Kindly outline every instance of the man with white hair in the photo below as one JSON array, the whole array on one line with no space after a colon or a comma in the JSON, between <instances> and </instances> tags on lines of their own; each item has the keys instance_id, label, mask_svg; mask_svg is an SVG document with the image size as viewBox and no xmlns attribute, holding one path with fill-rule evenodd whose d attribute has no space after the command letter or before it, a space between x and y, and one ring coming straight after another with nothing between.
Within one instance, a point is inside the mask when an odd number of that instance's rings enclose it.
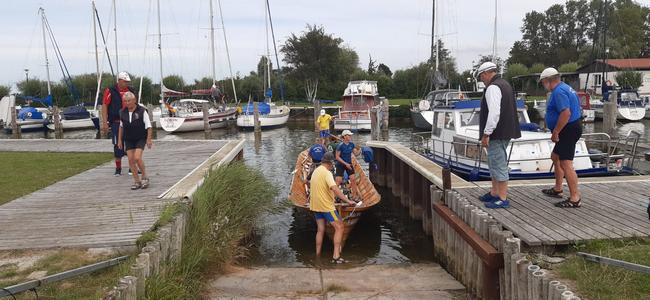
<instances>
[{"instance_id":1,"label":"man with white hair","mask_svg":"<svg viewBox=\"0 0 650 300\"><path fill-rule=\"evenodd\" d=\"M509 208L509 202L507 198L509 174L507 148L511 140L521 137L515 97L512 88L509 83L497 75L497 65L491 62L484 62L477 71L477 76L486 86L480 105L479 124L479 136L483 147L487 148L488 164L491 176L492 186L490 191L479 198L487 208Z\"/></svg>"},{"instance_id":2,"label":"man with white hair","mask_svg":"<svg viewBox=\"0 0 650 300\"><path fill-rule=\"evenodd\" d=\"M542 190L543 193L552 197L563 198L563 178L566 178L570 193L570 197L562 201L555 204L555 206L565 208L577 208L581 206L580 193L578 189L578 177L573 165L576 144L582 135L581 114L581 108L579 99L575 91L568 85L560 80L560 74L555 68L547 68L540 74L540 81L546 90L550 91L551 95L547 104L545 119L547 126L552 132L551 140L555 143L551 156L554 165L555 181L554 187Z\"/></svg>"}]
</instances>

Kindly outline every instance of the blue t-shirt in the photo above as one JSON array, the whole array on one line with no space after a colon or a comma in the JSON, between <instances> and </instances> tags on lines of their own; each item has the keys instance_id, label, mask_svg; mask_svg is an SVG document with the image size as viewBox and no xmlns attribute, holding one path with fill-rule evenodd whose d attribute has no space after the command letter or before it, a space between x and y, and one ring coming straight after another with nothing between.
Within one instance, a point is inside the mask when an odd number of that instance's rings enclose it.
<instances>
[{"instance_id":1,"label":"blue t-shirt","mask_svg":"<svg viewBox=\"0 0 650 300\"><path fill-rule=\"evenodd\" d=\"M349 164L353 163L352 162L351 159L353 151L355 147L354 143L351 142L347 144L343 143L339 144L336 150L341 152L340 155L341 159ZM339 164L337 160L337 164L341 165Z\"/></svg>"},{"instance_id":2,"label":"blue t-shirt","mask_svg":"<svg viewBox=\"0 0 650 300\"><path fill-rule=\"evenodd\" d=\"M314 144L309 150L309 155L312 159L312 160L316 162L320 162L326 151L325 147L323 145L319 144Z\"/></svg>"},{"instance_id":3,"label":"blue t-shirt","mask_svg":"<svg viewBox=\"0 0 650 300\"><path fill-rule=\"evenodd\" d=\"M571 115L568 122L570 123L579 120L581 117L581 109L580 102L575 90L565 83L563 81L553 89L549 101L547 102L545 119L548 128L552 130L556 127L559 116L562 111L566 109L570 109Z\"/></svg>"}]
</instances>

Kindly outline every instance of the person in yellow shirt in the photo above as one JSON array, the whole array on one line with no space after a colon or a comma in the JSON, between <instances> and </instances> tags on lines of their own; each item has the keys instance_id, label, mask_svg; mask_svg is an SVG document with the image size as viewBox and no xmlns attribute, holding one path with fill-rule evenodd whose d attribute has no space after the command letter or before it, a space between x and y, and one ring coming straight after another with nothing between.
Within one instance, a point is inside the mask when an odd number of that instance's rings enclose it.
<instances>
[{"instance_id":1,"label":"person in yellow shirt","mask_svg":"<svg viewBox=\"0 0 650 300\"><path fill-rule=\"evenodd\" d=\"M322 244L325 232L326 220L332 225L335 231L333 239L334 246L332 263L346 263L340 256L344 225L340 216L335 207L335 195L345 202L351 205L355 205L356 203L348 199L338 187L334 179L332 172L334 168L333 163L335 159L333 152L326 152L321 161L321 165L313 172L310 184L310 197L309 208L314 214L317 223L316 244L316 255L319 257L321 253Z\"/></svg>"},{"instance_id":2,"label":"person in yellow shirt","mask_svg":"<svg viewBox=\"0 0 650 300\"><path fill-rule=\"evenodd\" d=\"M332 119L332 116L326 113L325 109L321 109L320 112L320 116L317 118L315 126L317 127L320 132L319 137L322 138L328 138L330 134L329 130L330 128L330 123Z\"/></svg>"}]
</instances>

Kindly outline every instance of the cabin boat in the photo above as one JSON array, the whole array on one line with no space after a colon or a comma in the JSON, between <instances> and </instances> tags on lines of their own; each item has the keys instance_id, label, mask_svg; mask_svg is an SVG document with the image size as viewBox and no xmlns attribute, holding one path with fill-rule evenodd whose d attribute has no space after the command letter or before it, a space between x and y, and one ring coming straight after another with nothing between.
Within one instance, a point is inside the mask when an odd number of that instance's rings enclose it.
<instances>
[{"instance_id":1,"label":"cabin boat","mask_svg":"<svg viewBox=\"0 0 650 300\"><path fill-rule=\"evenodd\" d=\"M342 96L343 104L343 108L339 107L337 115L333 119L335 130L367 131L371 131L371 121L370 112L371 108L379 104L379 95L376 81L364 81L353 81L349 82Z\"/></svg>"},{"instance_id":2,"label":"cabin boat","mask_svg":"<svg viewBox=\"0 0 650 300\"><path fill-rule=\"evenodd\" d=\"M182 132L199 131L204 130L203 109L203 103L209 103L208 117L210 128L222 128L227 126L229 120L236 120L236 109L227 107L214 107L208 100L196 99L182 99L175 103L171 103L175 110L171 116L160 116L160 123L162 128L167 132Z\"/></svg>"},{"instance_id":3,"label":"cabin boat","mask_svg":"<svg viewBox=\"0 0 650 300\"><path fill-rule=\"evenodd\" d=\"M436 106L433 111L433 124L431 133L417 133L413 135L412 148L424 156L442 166L450 166L455 173L471 181L480 180L490 180L490 175L487 160L487 150L480 145L479 136L479 120L480 100L455 101L447 105ZM551 155L554 144L551 140L551 133L534 130L537 125L531 125L529 117L523 100L517 100L517 113L522 129L522 138L512 140L507 148L510 179L526 179L553 178ZM619 174L629 174L633 173L634 154L618 154L623 146L620 142L613 143L607 134L599 133L583 135L576 145L574 166L579 176L601 176ZM590 151L585 139L589 137L601 138L609 147L605 151ZM628 137L624 141L626 146L632 144L635 151L638 142L639 134L628 133Z\"/></svg>"},{"instance_id":4,"label":"cabin boat","mask_svg":"<svg viewBox=\"0 0 650 300\"><path fill-rule=\"evenodd\" d=\"M76 106L65 107L60 113L60 124L63 131L86 129L93 128L97 129L99 124L98 116L96 116L97 111L93 110L88 110L82 105L74 105ZM49 122L46 127L50 130L55 130L55 126L54 122Z\"/></svg>"},{"instance_id":5,"label":"cabin boat","mask_svg":"<svg viewBox=\"0 0 650 300\"><path fill-rule=\"evenodd\" d=\"M646 109L645 104L636 90L620 90L617 94L618 111L617 116L617 120L626 121L638 121L644 118L646 114ZM603 114L604 102L608 102L608 94L606 94L602 100L596 100L592 101L592 106L594 109L596 118L603 119Z\"/></svg>"},{"instance_id":6,"label":"cabin boat","mask_svg":"<svg viewBox=\"0 0 650 300\"><path fill-rule=\"evenodd\" d=\"M44 130L45 126L48 122L48 114L49 110L46 108L38 108L30 106L15 106L16 101L15 96L4 96L0 101L0 124L4 129L6 133L12 133L11 118L12 118L11 109L13 106L16 111L17 122L20 126L21 132L40 131ZM45 101L47 101L46 97Z\"/></svg>"},{"instance_id":7,"label":"cabin boat","mask_svg":"<svg viewBox=\"0 0 650 300\"><path fill-rule=\"evenodd\" d=\"M582 122L589 123L593 123L595 120L595 111L592 106L591 97L588 93L581 91L577 93L580 103L582 110ZM547 100L533 100L533 106L539 113L542 119L546 118L545 117L546 111Z\"/></svg>"},{"instance_id":8,"label":"cabin boat","mask_svg":"<svg viewBox=\"0 0 650 300\"><path fill-rule=\"evenodd\" d=\"M381 197L368 177L356 158L352 156L352 164L355 170L355 178L359 194L362 202L360 206L352 206L335 203L336 209L344 222L343 245L363 213L380 202ZM301 152L298 156L295 169L292 173L293 174L290 191L288 198L296 208L309 211L309 191L307 178L313 164L312 160L308 154L308 149ZM331 225L327 223L326 230L329 237L333 238L333 229Z\"/></svg>"},{"instance_id":9,"label":"cabin boat","mask_svg":"<svg viewBox=\"0 0 650 300\"><path fill-rule=\"evenodd\" d=\"M420 100L416 106L412 106L410 110L411 116L415 127L419 129L430 130L433 124L433 108L439 105L446 105L452 101L465 100L466 94L457 90L444 89L446 90L435 90L430 92L421 100Z\"/></svg>"},{"instance_id":10,"label":"cabin boat","mask_svg":"<svg viewBox=\"0 0 650 300\"><path fill-rule=\"evenodd\" d=\"M286 124L289 118L290 110L289 106L283 105L278 106L272 102L258 102L259 120L262 129L266 129L283 126ZM242 113L237 118L237 126L244 129L253 129L255 125L254 122L254 103L249 103L242 108Z\"/></svg>"}]
</instances>

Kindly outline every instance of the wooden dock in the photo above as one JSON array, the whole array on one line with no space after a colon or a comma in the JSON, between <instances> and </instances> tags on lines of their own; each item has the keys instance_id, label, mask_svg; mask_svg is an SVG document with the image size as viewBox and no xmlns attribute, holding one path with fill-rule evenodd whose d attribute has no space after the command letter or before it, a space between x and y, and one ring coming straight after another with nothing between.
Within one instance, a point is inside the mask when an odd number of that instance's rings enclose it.
<instances>
[{"instance_id":1,"label":"wooden dock","mask_svg":"<svg viewBox=\"0 0 650 300\"><path fill-rule=\"evenodd\" d=\"M185 140L181 141L154 141L153 149L146 149L144 157L151 184L148 189L132 191L130 187L133 179L127 174L128 162L125 156L123 160L123 176L114 178L114 162L109 162L66 179L0 206L0 250L27 249L63 247L111 247L132 246L143 231L150 229L157 219L164 205L176 199L189 196L201 182L206 171L214 164L227 163L242 155L243 141L202 141ZM0 144L0 151L69 152L112 152L111 140L3 140Z\"/></svg>"}]
</instances>

